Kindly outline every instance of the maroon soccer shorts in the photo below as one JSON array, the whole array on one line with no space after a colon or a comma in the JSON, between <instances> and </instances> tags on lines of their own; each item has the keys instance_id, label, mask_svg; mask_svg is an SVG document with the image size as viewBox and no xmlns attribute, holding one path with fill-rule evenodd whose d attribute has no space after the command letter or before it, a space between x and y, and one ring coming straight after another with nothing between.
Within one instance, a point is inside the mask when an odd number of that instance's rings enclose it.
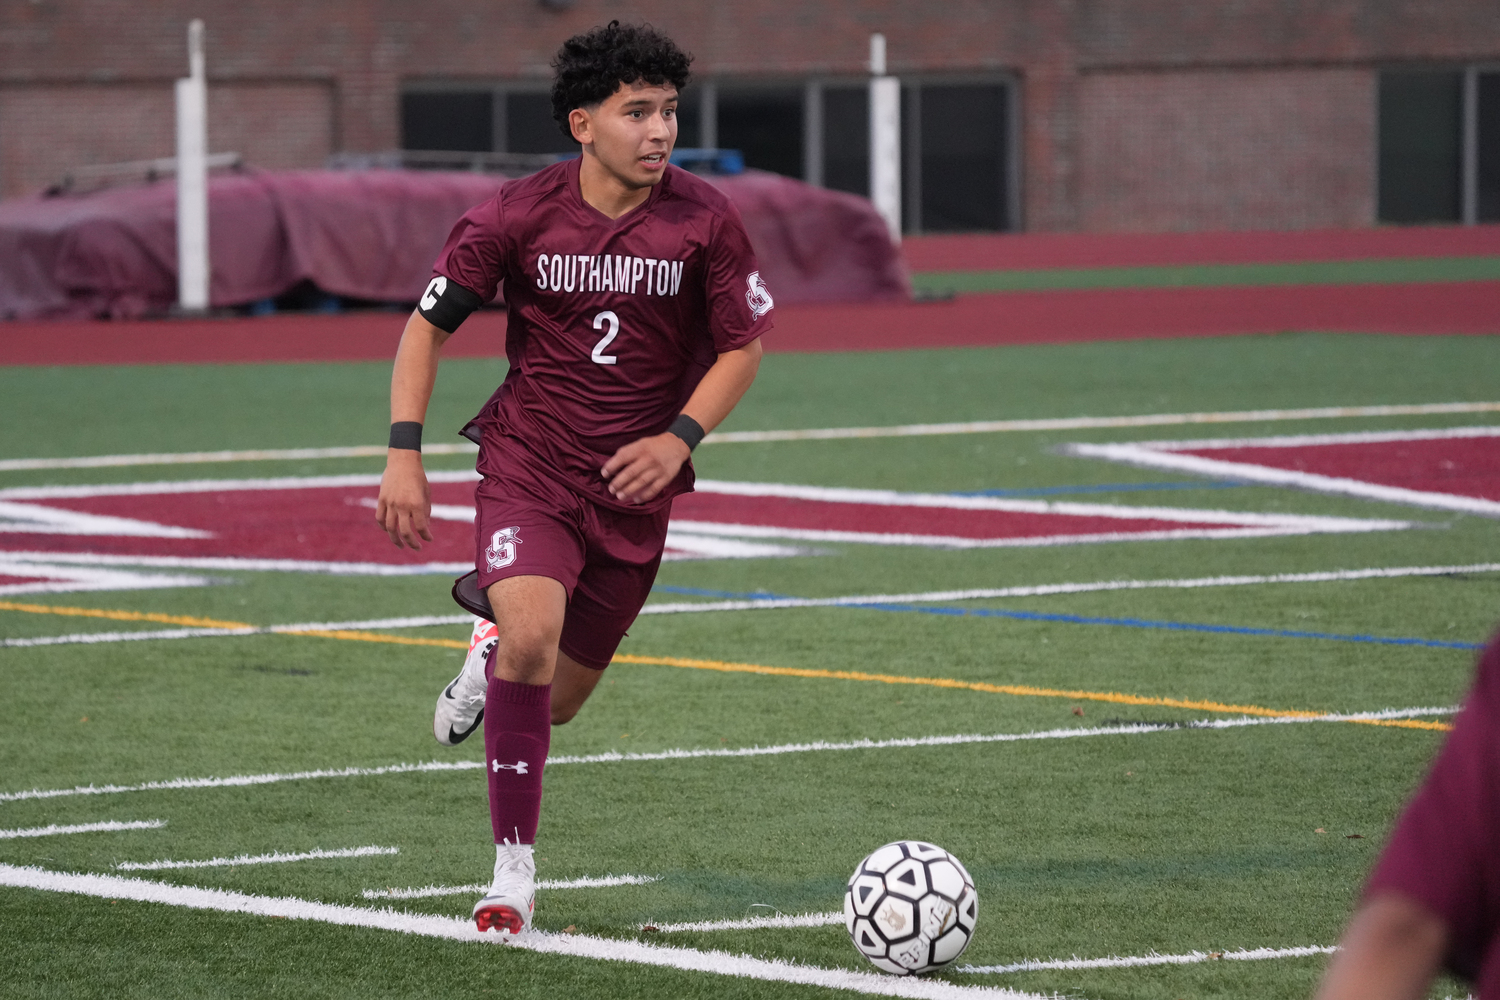
<instances>
[{"instance_id":1,"label":"maroon soccer shorts","mask_svg":"<svg viewBox=\"0 0 1500 1000\"><path fill-rule=\"evenodd\" d=\"M649 514L628 514L602 507L518 463L507 463L505 478L485 477L476 488L476 565L481 592L501 579L517 576L542 576L557 580L565 586L569 599L559 644L561 651L582 665L597 670L605 669L648 596L660 563L671 505Z\"/></svg>"}]
</instances>

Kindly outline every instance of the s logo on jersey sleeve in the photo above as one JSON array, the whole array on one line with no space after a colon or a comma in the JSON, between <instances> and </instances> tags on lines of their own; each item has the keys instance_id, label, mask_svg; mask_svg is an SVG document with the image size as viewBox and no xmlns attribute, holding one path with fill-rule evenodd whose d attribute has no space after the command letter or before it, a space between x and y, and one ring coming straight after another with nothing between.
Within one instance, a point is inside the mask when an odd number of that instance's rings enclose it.
<instances>
[{"instance_id":1,"label":"s logo on jersey sleeve","mask_svg":"<svg viewBox=\"0 0 1500 1000\"><path fill-rule=\"evenodd\" d=\"M746 300L752 313L752 321L756 320L772 309L775 304L758 271L747 275L747 285Z\"/></svg>"}]
</instances>

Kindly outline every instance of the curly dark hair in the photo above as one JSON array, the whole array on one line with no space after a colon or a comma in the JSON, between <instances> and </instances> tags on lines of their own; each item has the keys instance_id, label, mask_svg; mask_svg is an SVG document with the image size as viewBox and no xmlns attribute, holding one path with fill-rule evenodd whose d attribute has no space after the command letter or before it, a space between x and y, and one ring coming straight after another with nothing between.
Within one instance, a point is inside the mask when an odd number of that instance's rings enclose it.
<instances>
[{"instance_id":1,"label":"curly dark hair","mask_svg":"<svg viewBox=\"0 0 1500 1000\"><path fill-rule=\"evenodd\" d=\"M555 74L551 95L553 116L564 136L573 138L568 114L575 108L597 106L617 91L621 84L632 84L639 81L652 85L670 84L680 92L687 84L692 56L684 52L668 37L648 25L621 25L617 19L607 25L573 37L564 42L552 64Z\"/></svg>"}]
</instances>

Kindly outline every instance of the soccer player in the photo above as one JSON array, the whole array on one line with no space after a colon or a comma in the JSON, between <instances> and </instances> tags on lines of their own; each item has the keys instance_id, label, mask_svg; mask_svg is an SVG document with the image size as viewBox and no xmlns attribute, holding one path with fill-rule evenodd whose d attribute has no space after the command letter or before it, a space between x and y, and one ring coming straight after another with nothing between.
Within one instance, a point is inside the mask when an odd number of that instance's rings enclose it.
<instances>
[{"instance_id":1,"label":"soccer player","mask_svg":"<svg viewBox=\"0 0 1500 1000\"><path fill-rule=\"evenodd\" d=\"M667 163L677 136L677 96L687 80L690 57L654 29L613 23L567 40L554 61L553 114L562 130L581 145L582 155L513 182L459 220L434 267L435 274L399 342L392 383L392 435L375 517L394 543L415 549L429 539L430 496L420 457L420 434L442 345L467 315L502 289L508 311L508 375L464 433L479 442L476 532L476 581L495 625L479 621L463 669L439 697L433 726L440 744L457 744L483 723L491 817L497 854L492 885L473 910L478 928L516 934L531 925L536 884L533 854L551 726L571 720L589 696L647 596L662 555L672 497L692 489L691 450L736 405L756 374L772 306L738 212L714 186Z\"/></svg>"},{"instance_id":2,"label":"soccer player","mask_svg":"<svg viewBox=\"0 0 1500 1000\"><path fill-rule=\"evenodd\" d=\"M1367 883L1362 904L1354 915L1317 995L1318 1000L1420 1000L1442 966L1476 986L1480 1000L1500 999L1500 639L1497 635L1482 655L1474 684L1448 738L1424 782L1408 804Z\"/></svg>"}]
</instances>

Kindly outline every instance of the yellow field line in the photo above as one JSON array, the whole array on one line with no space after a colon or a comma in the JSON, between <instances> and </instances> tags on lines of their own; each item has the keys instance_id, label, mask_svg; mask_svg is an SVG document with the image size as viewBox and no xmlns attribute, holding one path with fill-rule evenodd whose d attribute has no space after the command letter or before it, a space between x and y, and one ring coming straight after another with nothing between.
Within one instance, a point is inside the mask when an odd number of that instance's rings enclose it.
<instances>
[{"instance_id":1,"label":"yellow field line","mask_svg":"<svg viewBox=\"0 0 1500 1000\"><path fill-rule=\"evenodd\" d=\"M1201 700L1190 700L1107 692L1052 689L1021 685L1005 685L950 679L803 668L780 667L669 657L651 657L617 654L613 662L647 665L658 665L727 672L924 686L1031 697L1043 697L1106 702L1132 705L1166 707L1276 718L1320 718L1330 713L1299 710L1282 710ZM1372 719L1353 719L1345 721L1377 726L1444 731L1453 729L1448 723L1404 719L1380 720Z\"/></svg>"},{"instance_id":2,"label":"yellow field line","mask_svg":"<svg viewBox=\"0 0 1500 1000\"><path fill-rule=\"evenodd\" d=\"M1283 710L1254 706L1109 692L1054 689L1022 685L1003 685L984 682L860 672L784 667L672 657L649 657L617 653L612 662L627 664L656 665L724 672L923 686L1030 697L1042 697L1173 708L1274 718L1320 718L1330 713L1301 710ZM253 628L248 623L156 613L57 606L0 601L0 610L232 629ZM277 633L342 640L457 649L467 649L467 643L456 640L396 636L364 631L307 629ZM1451 731L1451 724L1411 719L1350 719L1342 721L1373 726L1440 731Z\"/></svg>"},{"instance_id":3,"label":"yellow field line","mask_svg":"<svg viewBox=\"0 0 1500 1000\"><path fill-rule=\"evenodd\" d=\"M246 623L189 616L171 615L158 613L84 608L21 603L0 600L0 610L5 610L41 614L98 618L122 621L142 621L198 627L236 629L254 627Z\"/></svg>"}]
</instances>

